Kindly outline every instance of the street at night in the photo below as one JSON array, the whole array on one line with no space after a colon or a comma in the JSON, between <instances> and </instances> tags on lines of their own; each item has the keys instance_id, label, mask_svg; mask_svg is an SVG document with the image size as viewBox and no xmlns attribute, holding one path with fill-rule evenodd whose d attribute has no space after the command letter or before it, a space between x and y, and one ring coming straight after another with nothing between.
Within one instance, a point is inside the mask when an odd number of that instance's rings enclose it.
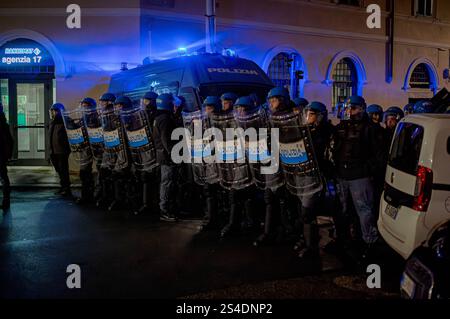
<instances>
[{"instance_id":1,"label":"street at night","mask_svg":"<svg viewBox=\"0 0 450 319\"><path fill-rule=\"evenodd\" d=\"M302 317L304 306L312 305L313 316L327 310L336 318L338 307L360 316L389 308L377 305L450 301L450 8L447 0L23 0L0 3L0 302L40 314L39 309L18 304L50 305L117 300L117 305L143 301L145 315L154 318L229 317Z\"/></svg>"},{"instance_id":2,"label":"street at night","mask_svg":"<svg viewBox=\"0 0 450 319\"><path fill-rule=\"evenodd\" d=\"M313 299L326 298L398 298L398 282L402 267L402 260L386 248L380 261L382 265L382 290L372 290L366 287L367 274L353 262L342 260L331 254L322 253L320 272L316 263L309 261L298 261L292 249L292 245L281 244L264 247L252 247L252 241L257 233L251 232L222 242L216 233L198 234L199 220L184 220L177 223L152 222L144 216L128 216L118 212L106 212L93 208L79 207L70 200L57 198L51 191L20 190L13 193L14 203L9 211L0 218L0 256L2 260L0 267L1 290L0 297L5 298L209 298L291 299L296 298ZM82 290L69 290L66 284L66 267L71 264L79 264L82 270ZM324 224L321 233L324 244L327 239L327 228Z\"/></svg>"}]
</instances>

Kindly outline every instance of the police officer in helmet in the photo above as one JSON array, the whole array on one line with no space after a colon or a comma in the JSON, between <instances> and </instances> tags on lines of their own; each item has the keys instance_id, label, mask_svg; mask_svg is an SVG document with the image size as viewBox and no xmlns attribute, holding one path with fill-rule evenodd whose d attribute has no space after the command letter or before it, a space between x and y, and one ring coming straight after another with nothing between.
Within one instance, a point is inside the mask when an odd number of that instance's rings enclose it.
<instances>
[{"instance_id":1,"label":"police officer in helmet","mask_svg":"<svg viewBox=\"0 0 450 319\"><path fill-rule=\"evenodd\" d=\"M89 163L80 167L80 171L79 174L81 182L81 196L75 200L78 204L82 204L91 203L94 199L94 177L92 172L93 166L92 168L93 162L92 159ZM80 103L81 108L89 110L91 109L95 109L97 106L95 99L89 97L85 97Z\"/></svg>"},{"instance_id":2,"label":"police officer in helmet","mask_svg":"<svg viewBox=\"0 0 450 319\"><path fill-rule=\"evenodd\" d=\"M338 182L337 188L342 209L338 224L336 227L338 239L347 239L348 231L347 226L343 229L341 225L348 226L349 214L348 197L352 199L360 223L363 242L364 242L363 249L361 256L365 258L378 239L378 234L374 209L373 187L372 178L377 173L378 161L381 157L382 147L377 144L377 140L368 119L365 100L360 96L352 96L346 100L344 115L344 119L337 125L334 140L333 158L335 163Z\"/></svg>"},{"instance_id":3,"label":"police officer in helmet","mask_svg":"<svg viewBox=\"0 0 450 319\"><path fill-rule=\"evenodd\" d=\"M176 167L171 158L171 152L175 142L171 140L171 135L176 126L173 113L174 109L174 98L172 94L168 93L165 93L158 96L157 101L157 109L153 125L153 132L152 132L156 150L157 161L160 166L161 177L160 190L160 201L159 205L160 211L160 217L162 220L172 222L177 220L175 212L175 186L177 177L176 174L177 172Z\"/></svg>"},{"instance_id":4,"label":"police officer in helmet","mask_svg":"<svg viewBox=\"0 0 450 319\"><path fill-rule=\"evenodd\" d=\"M403 117L404 119L404 113L402 109L396 106L393 106L388 108L384 114L384 122L386 130L387 136L386 140L388 145L389 148L395 132L396 127L399 122Z\"/></svg>"}]
</instances>

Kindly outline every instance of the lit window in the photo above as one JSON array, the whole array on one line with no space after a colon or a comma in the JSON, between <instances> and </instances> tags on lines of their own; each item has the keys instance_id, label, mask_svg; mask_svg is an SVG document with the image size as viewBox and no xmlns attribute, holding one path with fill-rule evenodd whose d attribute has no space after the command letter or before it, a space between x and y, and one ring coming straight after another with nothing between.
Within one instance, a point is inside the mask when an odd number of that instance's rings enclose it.
<instances>
[{"instance_id":1,"label":"lit window","mask_svg":"<svg viewBox=\"0 0 450 319\"><path fill-rule=\"evenodd\" d=\"M423 63L422 63L418 65L417 65L413 72L411 76L410 83L410 87L413 88L424 88L429 89L431 84L430 75L427 65Z\"/></svg>"},{"instance_id":2,"label":"lit window","mask_svg":"<svg viewBox=\"0 0 450 319\"><path fill-rule=\"evenodd\" d=\"M352 61L348 58L344 58L337 63L333 71L333 89L332 106L336 106L339 102L340 103L344 102L346 98L358 93L357 92L357 74L356 69Z\"/></svg>"}]
</instances>

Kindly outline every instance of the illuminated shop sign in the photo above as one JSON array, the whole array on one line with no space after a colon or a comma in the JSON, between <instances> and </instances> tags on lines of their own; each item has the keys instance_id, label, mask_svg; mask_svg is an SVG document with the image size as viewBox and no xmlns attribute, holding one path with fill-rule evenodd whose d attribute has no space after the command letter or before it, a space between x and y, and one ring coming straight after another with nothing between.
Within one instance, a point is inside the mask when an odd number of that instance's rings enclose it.
<instances>
[{"instance_id":1,"label":"illuminated shop sign","mask_svg":"<svg viewBox=\"0 0 450 319\"><path fill-rule=\"evenodd\" d=\"M48 52L43 46L36 42L32 40L28 39L16 39L5 43L5 44L0 47L0 61L1 65L6 66L49 66L54 64L51 56Z\"/></svg>"}]
</instances>

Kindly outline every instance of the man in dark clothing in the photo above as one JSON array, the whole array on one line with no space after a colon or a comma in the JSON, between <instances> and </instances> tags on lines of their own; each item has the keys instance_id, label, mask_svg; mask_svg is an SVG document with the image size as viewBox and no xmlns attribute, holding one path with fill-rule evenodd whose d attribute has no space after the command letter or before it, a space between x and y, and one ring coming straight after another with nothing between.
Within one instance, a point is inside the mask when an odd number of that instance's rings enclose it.
<instances>
[{"instance_id":1,"label":"man in dark clothing","mask_svg":"<svg viewBox=\"0 0 450 319\"><path fill-rule=\"evenodd\" d=\"M342 216L345 220L349 219L349 214L348 197L350 196L353 201L360 223L362 236L366 245L365 252L378 240L378 233L376 225L376 220L374 212L373 185L373 177L377 172L382 152L382 146L377 145L376 136L367 116L365 100L359 96L352 96L346 101L344 119L337 125L334 140L333 158L336 165L336 171L338 179L338 183L337 187L342 208Z\"/></svg>"},{"instance_id":2,"label":"man in dark clothing","mask_svg":"<svg viewBox=\"0 0 450 319\"><path fill-rule=\"evenodd\" d=\"M10 184L7 168L7 164L8 160L12 157L13 149L13 139L10 130L9 126L6 120L6 117L3 111L3 106L0 101L0 179L2 182L3 192L2 209L5 210L9 209L10 205L10 191L11 193Z\"/></svg>"},{"instance_id":3,"label":"man in dark clothing","mask_svg":"<svg viewBox=\"0 0 450 319\"><path fill-rule=\"evenodd\" d=\"M174 212L175 206L175 197L176 167L171 158L171 152L175 142L171 140L172 131L175 129L175 123L173 114L174 108L174 99L172 94L165 93L158 96L157 101L157 110L153 125L153 135L156 151L157 162L160 164L161 173L160 194L160 216L163 221L176 221L176 217Z\"/></svg>"},{"instance_id":4,"label":"man in dark clothing","mask_svg":"<svg viewBox=\"0 0 450 319\"><path fill-rule=\"evenodd\" d=\"M70 152L71 152L66 130L65 129L62 116L62 112L64 111L64 105L60 103L54 103L50 110L52 120L49 127L50 158L53 165L60 178L60 189L55 193L64 196L70 196L71 194L70 186L69 167L68 160Z\"/></svg>"}]
</instances>

